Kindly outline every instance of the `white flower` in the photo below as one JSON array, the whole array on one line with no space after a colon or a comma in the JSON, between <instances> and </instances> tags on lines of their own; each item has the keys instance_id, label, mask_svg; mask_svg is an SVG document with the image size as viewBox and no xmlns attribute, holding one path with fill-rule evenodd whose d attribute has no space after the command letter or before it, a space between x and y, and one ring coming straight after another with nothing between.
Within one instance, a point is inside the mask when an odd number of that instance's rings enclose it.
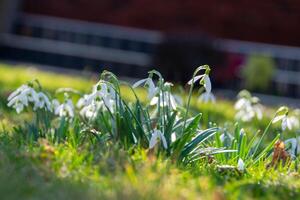
<instances>
[{"instance_id":1,"label":"white flower","mask_svg":"<svg viewBox=\"0 0 300 200\"><path fill-rule=\"evenodd\" d=\"M291 125L289 121L289 120L286 115L285 116L282 120L281 126L282 130L282 131L286 130L287 126L289 130L290 128L291 130Z\"/></svg>"},{"instance_id":2,"label":"white flower","mask_svg":"<svg viewBox=\"0 0 300 200\"><path fill-rule=\"evenodd\" d=\"M299 120L294 116L288 117L290 116L285 115L282 119L282 121L281 125L282 131L285 131L287 127L290 131L291 130L294 128L298 128L299 126Z\"/></svg>"},{"instance_id":3,"label":"white flower","mask_svg":"<svg viewBox=\"0 0 300 200\"><path fill-rule=\"evenodd\" d=\"M161 93L160 91L159 97L156 96L151 99L150 104L151 105L157 105L159 100L160 97L160 107L168 106L169 107L173 109L174 110L176 109L178 105L177 106L178 99L175 98L171 93L172 92L167 91L165 93L164 91L164 96L162 91Z\"/></svg>"},{"instance_id":4,"label":"white flower","mask_svg":"<svg viewBox=\"0 0 300 200\"><path fill-rule=\"evenodd\" d=\"M51 111L51 104L48 97L42 92L38 92L36 95L36 97L37 97L35 102L34 103L34 110L36 110L38 108L42 109L43 108L47 110Z\"/></svg>"},{"instance_id":5,"label":"white flower","mask_svg":"<svg viewBox=\"0 0 300 200\"><path fill-rule=\"evenodd\" d=\"M190 83L190 85L195 82L201 79L204 82L203 85L205 89L205 92L200 95L198 99L199 101L208 102L210 101L214 103L216 101L215 97L211 92L212 87L211 86L211 82L209 76L206 74L202 75L200 75L195 77L193 82L193 79L188 82L189 85Z\"/></svg>"},{"instance_id":6,"label":"white flower","mask_svg":"<svg viewBox=\"0 0 300 200\"><path fill-rule=\"evenodd\" d=\"M76 105L78 108L81 108L87 105L88 105L88 103L89 95L85 94L84 95L84 96L79 99Z\"/></svg>"},{"instance_id":7,"label":"white flower","mask_svg":"<svg viewBox=\"0 0 300 200\"><path fill-rule=\"evenodd\" d=\"M222 142L223 143L227 140L232 141L234 138L232 135L226 132L227 133L223 133L220 135L220 139Z\"/></svg>"},{"instance_id":8,"label":"white flower","mask_svg":"<svg viewBox=\"0 0 300 200\"><path fill-rule=\"evenodd\" d=\"M9 95L8 100L9 101L11 101L13 98L18 96L28 89L32 88L27 85L22 85L13 92Z\"/></svg>"},{"instance_id":9,"label":"white flower","mask_svg":"<svg viewBox=\"0 0 300 200\"><path fill-rule=\"evenodd\" d=\"M37 95L34 89L31 87L27 85L23 85L20 87L15 91L9 95L8 100L8 107L12 107L16 109L17 113L20 113L23 109L29 105L29 103L35 103L37 100Z\"/></svg>"},{"instance_id":10,"label":"white flower","mask_svg":"<svg viewBox=\"0 0 300 200\"><path fill-rule=\"evenodd\" d=\"M151 140L150 138L149 147L150 149L154 148L154 146L159 142L157 141L162 141L163 146L166 150L167 148L167 144L166 140L164 136L160 130L155 129L155 130L152 131Z\"/></svg>"},{"instance_id":11,"label":"white flower","mask_svg":"<svg viewBox=\"0 0 300 200\"><path fill-rule=\"evenodd\" d=\"M58 100L57 99L53 99L51 103L52 103L52 109L55 110L60 104Z\"/></svg>"},{"instance_id":12,"label":"white flower","mask_svg":"<svg viewBox=\"0 0 300 200\"><path fill-rule=\"evenodd\" d=\"M240 158L239 158L237 166L237 169L242 172L245 170L245 166L244 161Z\"/></svg>"},{"instance_id":13,"label":"white flower","mask_svg":"<svg viewBox=\"0 0 300 200\"><path fill-rule=\"evenodd\" d=\"M299 128L299 119L298 121L297 117L293 116L288 116L287 113L285 114L279 115L275 117L272 121L272 123L277 123L275 122L281 121L281 125L282 131L284 131L288 128L290 130L292 130L294 128Z\"/></svg>"},{"instance_id":14,"label":"white flower","mask_svg":"<svg viewBox=\"0 0 300 200\"><path fill-rule=\"evenodd\" d=\"M22 101L18 100L16 100L12 107L15 109L16 109L16 111L18 114L23 111L24 107L25 106L26 106ZM12 105L8 104L9 107Z\"/></svg>"},{"instance_id":15,"label":"white flower","mask_svg":"<svg viewBox=\"0 0 300 200\"><path fill-rule=\"evenodd\" d=\"M86 94L81 98L78 101L76 105L79 108L81 108L80 115L89 119L94 119L97 115L98 112L100 108L105 108L111 112L114 112L114 106L116 102L117 93L116 93L114 89L111 85L107 84L103 81L99 81L98 83L93 86L92 93L88 94Z\"/></svg>"},{"instance_id":16,"label":"white flower","mask_svg":"<svg viewBox=\"0 0 300 200\"><path fill-rule=\"evenodd\" d=\"M198 100L202 101L203 102L209 102L210 101L214 103L216 100L214 95L210 92L207 92L207 91L203 93L199 96Z\"/></svg>"},{"instance_id":17,"label":"white flower","mask_svg":"<svg viewBox=\"0 0 300 200\"><path fill-rule=\"evenodd\" d=\"M235 108L235 109L239 110L245 107L251 106L251 102L247 99L245 98L241 98L237 100L234 106Z\"/></svg>"},{"instance_id":18,"label":"white flower","mask_svg":"<svg viewBox=\"0 0 300 200\"><path fill-rule=\"evenodd\" d=\"M171 135L171 142L175 142L176 140L176 133L174 131Z\"/></svg>"},{"instance_id":19,"label":"white flower","mask_svg":"<svg viewBox=\"0 0 300 200\"><path fill-rule=\"evenodd\" d=\"M59 104L60 103L56 100L52 100L54 101L52 102L54 106L56 106L54 110L54 114L59 116L60 117L68 117L73 118L74 116L74 107L72 101L69 99L67 99L63 102L65 103Z\"/></svg>"},{"instance_id":20,"label":"white flower","mask_svg":"<svg viewBox=\"0 0 300 200\"><path fill-rule=\"evenodd\" d=\"M252 108L256 116L259 120L261 120L263 116L263 111L262 113L263 108L261 104L256 104L252 106Z\"/></svg>"},{"instance_id":21,"label":"white flower","mask_svg":"<svg viewBox=\"0 0 300 200\"><path fill-rule=\"evenodd\" d=\"M102 81L100 81L95 85L93 86L93 90L91 94L85 97L86 99L86 105L88 105L92 103L94 101L103 101L104 104L107 109L111 112L113 112L113 105L115 102L115 94L116 94L113 88L109 86L109 88L106 83Z\"/></svg>"},{"instance_id":22,"label":"white flower","mask_svg":"<svg viewBox=\"0 0 300 200\"><path fill-rule=\"evenodd\" d=\"M99 101L93 101L92 103L88 105L83 107L80 112L80 115L89 119L92 119L96 118L99 110L103 105L103 103Z\"/></svg>"},{"instance_id":23,"label":"white flower","mask_svg":"<svg viewBox=\"0 0 300 200\"><path fill-rule=\"evenodd\" d=\"M299 119L298 118L294 116L289 116L291 117L288 117L291 127L292 128L299 128L300 122L299 124Z\"/></svg>"},{"instance_id":24,"label":"white flower","mask_svg":"<svg viewBox=\"0 0 300 200\"><path fill-rule=\"evenodd\" d=\"M135 88L139 86L144 84L144 85L148 87L148 99L150 100L157 94L159 90L158 87L156 87L152 79L151 78L148 78L140 80L135 83L134 83L132 87Z\"/></svg>"},{"instance_id":25,"label":"white flower","mask_svg":"<svg viewBox=\"0 0 300 200\"><path fill-rule=\"evenodd\" d=\"M211 91L211 82L209 76L205 74L203 80L204 78L204 87L206 91L206 92L210 93Z\"/></svg>"},{"instance_id":26,"label":"white flower","mask_svg":"<svg viewBox=\"0 0 300 200\"><path fill-rule=\"evenodd\" d=\"M195 79L191 79L188 83L188 85L191 85L201 79L204 75L205 74L201 75L198 75L193 78Z\"/></svg>"},{"instance_id":27,"label":"white flower","mask_svg":"<svg viewBox=\"0 0 300 200\"><path fill-rule=\"evenodd\" d=\"M237 111L235 118L246 122L249 121L250 121L255 117L260 120L261 118L262 120L262 112L263 106L262 108L261 104L257 103L259 101L258 98L254 97L251 97L249 93L246 93L248 94L244 96L240 96L236 103L235 103L234 107Z\"/></svg>"}]
</instances>

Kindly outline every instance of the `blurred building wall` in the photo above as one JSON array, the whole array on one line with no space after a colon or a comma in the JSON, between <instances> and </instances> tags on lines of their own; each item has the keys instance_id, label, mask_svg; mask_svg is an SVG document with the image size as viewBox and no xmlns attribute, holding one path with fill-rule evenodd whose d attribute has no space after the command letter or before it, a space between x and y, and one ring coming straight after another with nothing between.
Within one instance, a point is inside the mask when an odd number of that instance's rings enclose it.
<instances>
[{"instance_id":1,"label":"blurred building wall","mask_svg":"<svg viewBox=\"0 0 300 200\"><path fill-rule=\"evenodd\" d=\"M13 23L14 18L18 11L19 5L19 0L1 0L0 3L0 33L7 32L9 32Z\"/></svg>"},{"instance_id":2,"label":"blurred building wall","mask_svg":"<svg viewBox=\"0 0 300 200\"><path fill-rule=\"evenodd\" d=\"M159 0L74 0L45 0L41 1L31 0L24 0L24 11L32 13L49 15L105 23L157 30L168 32L197 32L201 31L218 37L243 40L287 45L300 46L300 41L299 37L300 33L299 23L300 19L300 0L254 0L250 1L246 0L233 1L223 0L212 0L208 1L204 0L184 0L167 0L163 1Z\"/></svg>"}]
</instances>

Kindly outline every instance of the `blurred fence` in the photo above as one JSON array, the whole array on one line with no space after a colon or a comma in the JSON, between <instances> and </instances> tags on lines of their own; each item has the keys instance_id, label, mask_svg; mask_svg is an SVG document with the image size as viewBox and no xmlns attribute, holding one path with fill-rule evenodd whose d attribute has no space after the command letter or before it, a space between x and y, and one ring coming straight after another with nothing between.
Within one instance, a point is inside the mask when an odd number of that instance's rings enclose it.
<instances>
[{"instance_id":1,"label":"blurred fence","mask_svg":"<svg viewBox=\"0 0 300 200\"><path fill-rule=\"evenodd\" d=\"M23 13L15 19L11 31L0 35L0 58L4 59L58 66L79 69L88 68L96 71L100 71L104 68L118 73L119 75L136 77L145 75L149 69L152 69L154 63L158 63L158 69L170 74L173 71L179 71L178 76L190 76L194 67L199 64L207 63L204 57L208 57L216 52L220 52L225 55L241 55L246 57L254 53L263 55L267 54L275 60L276 64L275 74L273 78L273 92L277 91L277 93L296 97L300 97L300 48L232 40L214 39L208 41L204 38L200 39L201 42L195 41L190 41L191 45L186 45L186 40L177 37L176 42L171 40L171 45L168 46L167 53L160 55L160 49L168 40L168 36L158 32L89 22L36 15L31 15ZM228 67L226 61L222 60L221 67L217 69L223 77ZM218 56L214 56L210 60L218 60ZM231 74L230 78L235 78L237 74ZM180 64L177 58L182 56ZM174 51L175 48L180 49L180 51ZM205 48L210 50L200 51ZM182 66L181 72L178 66ZM191 67L186 64L190 63Z\"/></svg>"},{"instance_id":2,"label":"blurred fence","mask_svg":"<svg viewBox=\"0 0 300 200\"><path fill-rule=\"evenodd\" d=\"M2 52L2 56L18 60L26 59L30 62L37 62L43 64L61 66L69 68L76 68L81 69L87 66L99 71L100 66L108 68L111 66L119 66L113 71L118 71L121 75L133 76L140 73L144 73L148 70L146 66L150 67L152 55L155 50L156 44L160 43L162 39L162 35L155 32L136 29L99 24L81 21L77 21L43 16L36 16L24 14L16 19L14 27L11 33L1 35L1 44L7 48Z\"/></svg>"}]
</instances>

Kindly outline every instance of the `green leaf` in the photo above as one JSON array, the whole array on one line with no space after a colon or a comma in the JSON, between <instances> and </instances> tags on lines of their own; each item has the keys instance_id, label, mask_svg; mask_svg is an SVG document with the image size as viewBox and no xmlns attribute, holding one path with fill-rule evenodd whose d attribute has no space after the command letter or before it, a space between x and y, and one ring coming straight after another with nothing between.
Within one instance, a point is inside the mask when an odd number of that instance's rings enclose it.
<instances>
[{"instance_id":1,"label":"green leaf","mask_svg":"<svg viewBox=\"0 0 300 200\"><path fill-rule=\"evenodd\" d=\"M205 141L216 133L219 129L217 127L213 127L200 132L198 134L192 141L185 145L183 149L180 154L180 157L181 159L185 157L191 152L196 149L197 146L201 143Z\"/></svg>"}]
</instances>

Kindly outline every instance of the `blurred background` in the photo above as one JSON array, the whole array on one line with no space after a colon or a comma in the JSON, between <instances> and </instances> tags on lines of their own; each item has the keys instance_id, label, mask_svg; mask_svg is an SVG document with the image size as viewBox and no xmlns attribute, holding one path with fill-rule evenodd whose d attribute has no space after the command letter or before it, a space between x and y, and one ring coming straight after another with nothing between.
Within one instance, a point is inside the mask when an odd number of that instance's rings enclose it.
<instances>
[{"instance_id":1,"label":"blurred background","mask_svg":"<svg viewBox=\"0 0 300 200\"><path fill-rule=\"evenodd\" d=\"M136 78L145 77L148 70L155 69L160 71L167 80L184 83L191 77L192 73L197 66L204 64L208 64L212 67L214 88L221 90L223 94L232 95L242 88L259 93L266 98L270 95L275 95L267 101L274 101L281 96L290 97L279 100L283 103L299 104L300 90L300 0L255 0L251 1L241 0L212 0L208 1L182 0L73 0L0 0L0 62L33 64L41 68L55 67L63 72L70 70L90 71L98 73L104 69L110 70L120 76Z\"/></svg>"}]
</instances>

